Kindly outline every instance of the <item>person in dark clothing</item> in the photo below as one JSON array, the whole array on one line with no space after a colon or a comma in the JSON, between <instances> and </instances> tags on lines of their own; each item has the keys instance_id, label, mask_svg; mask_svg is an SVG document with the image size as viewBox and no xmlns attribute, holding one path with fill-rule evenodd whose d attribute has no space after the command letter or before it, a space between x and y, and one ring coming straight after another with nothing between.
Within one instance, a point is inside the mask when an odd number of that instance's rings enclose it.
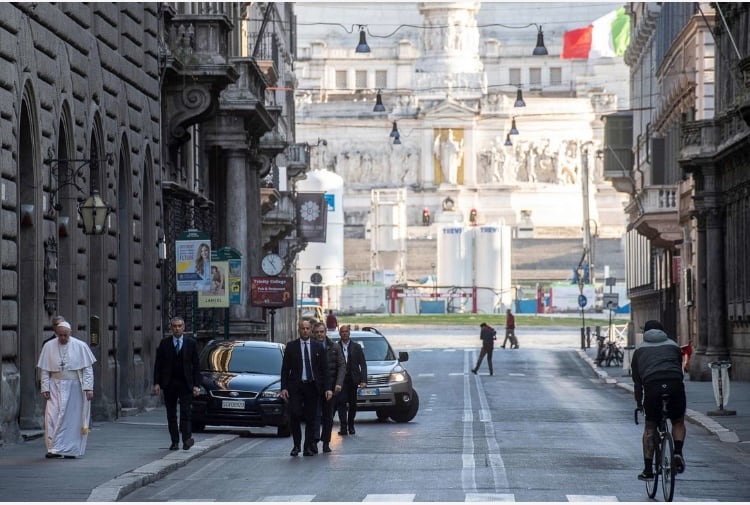
<instances>
[{"instance_id":1,"label":"person in dark clothing","mask_svg":"<svg viewBox=\"0 0 750 505\"><path fill-rule=\"evenodd\" d=\"M333 418L337 396L342 391L346 367L342 349L326 335L326 324L317 321L313 326L313 337L322 344L325 349L327 360L329 379L333 385L333 398L326 400L324 396L320 399L316 415L315 428L316 442L313 451L317 451L317 440L323 441L323 453L331 452L330 444L333 424Z\"/></svg>"},{"instance_id":2,"label":"person in dark clothing","mask_svg":"<svg viewBox=\"0 0 750 505\"><path fill-rule=\"evenodd\" d=\"M304 456L312 456L316 454L314 426L317 406L322 397L329 401L333 396L332 385L330 380L325 350L319 342L311 339L312 329L310 321L305 318L298 323L299 338L287 343L282 361L280 397L289 402L290 426L294 444L289 456L297 456L301 449ZM301 424L304 420L305 426L304 446L302 448L302 435Z\"/></svg>"},{"instance_id":3,"label":"person in dark clothing","mask_svg":"<svg viewBox=\"0 0 750 505\"><path fill-rule=\"evenodd\" d=\"M354 423L357 410L357 387L363 388L367 386L367 365L363 349L359 344L351 340L351 329L349 324L343 324L339 330L340 339L339 343L344 355L346 366L343 388L337 403L338 416L340 425L339 436L352 435L356 433Z\"/></svg>"},{"instance_id":4,"label":"person in dark clothing","mask_svg":"<svg viewBox=\"0 0 750 505\"><path fill-rule=\"evenodd\" d=\"M338 321L332 310L329 310L329 313L326 318L325 326L327 330L335 331L338 327Z\"/></svg>"},{"instance_id":5,"label":"person in dark clothing","mask_svg":"<svg viewBox=\"0 0 750 505\"><path fill-rule=\"evenodd\" d=\"M517 338L515 334L515 319L510 309L506 309L506 314L505 337L501 347L505 349L507 343L510 339L511 349L518 349L518 342Z\"/></svg>"},{"instance_id":6,"label":"person in dark clothing","mask_svg":"<svg viewBox=\"0 0 750 505\"><path fill-rule=\"evenodd\" d=\"M192 397L199 394L201 379L196 339L184 335L185 323L181 317L173 317L170 323L172 336L163 338L157 348L154 366L154 373L153 394L158 396L163 390L167 415L168 427L171 439L170 450L178 450L180 433L182 435L183 449L188 450L195 444L192 437L191 408ZM179 425L177 415L177 408L179 402Z\"/></svg>"},{"instance_id":7,"label":"person in dark clothing","mask_svg":"<svg viewBox=\"0 0 750 505\"><path fill-rule=\"evenodd\" d=\"M493 375L493 367L492 356L494 348L494 342L496 339L496 330L485 322L480 324L480 338L482 341L482 346L476 365L471 371L476 375L479 368L480 367L485 356L487 356L487 360L489 368L490 375Z\"/></svg>"},{"instance_id":8,"label":"person in dark clothing","mask_svg":"<svg viewBox=\"0 0 750 505\"><path fill-rule=\"evenodd\" d=\"M645 323L643 341L635 350L631 362L631 371L634 384L634 395L638 410L645 411L645 423L642 439L644 463L644 471L637 476L641 481L653 478L652 458L655 449L653 438L657 423L661 415L661 394L670 393L671 397L667 407L672 425L672 433L674 441L674 466L678 473L683 473L685 466L683 452L683 446L686 434L684 416L686 409L686 402L681 350L676 341L667 336L660 321L650 320Z\"/></svg>"}]
</instances>

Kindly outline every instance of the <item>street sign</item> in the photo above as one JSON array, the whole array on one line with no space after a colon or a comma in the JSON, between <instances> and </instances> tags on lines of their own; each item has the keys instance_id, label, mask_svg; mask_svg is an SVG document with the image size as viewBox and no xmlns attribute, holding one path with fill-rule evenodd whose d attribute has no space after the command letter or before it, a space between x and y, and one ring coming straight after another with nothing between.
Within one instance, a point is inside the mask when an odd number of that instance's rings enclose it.
<instances>
[{"instance_id":1,"label":"street sign","mask_svg":"<svg viewBox=\"0 0 750 505\"><path fill-rule=\"evenodd\" d=\"M320 284L322 281L322 276L319 272L314 272L311 276L309 281L313 284Z\"/></svg>"},{"instance_id":2,"label":"street sign","mask_svg":"<svg viewBox=\"0 0 750 505\"><path fill-rule=\"evenodd\" d=\"M603 293L602 298L602 304L603 308L610 310L616 310L619 306L619 293Z\"/></svg>"},{"instance_id":3,"label":"street sign","mask_svg":"<svg viewBox=\"0 0 750 505\"><path fill-rule=\"evenodd\" d=\"M585 295L582 294L578 296L578 303L580 308L584 308L587 304L587 299Z\"/></svg>"}]
</instances>

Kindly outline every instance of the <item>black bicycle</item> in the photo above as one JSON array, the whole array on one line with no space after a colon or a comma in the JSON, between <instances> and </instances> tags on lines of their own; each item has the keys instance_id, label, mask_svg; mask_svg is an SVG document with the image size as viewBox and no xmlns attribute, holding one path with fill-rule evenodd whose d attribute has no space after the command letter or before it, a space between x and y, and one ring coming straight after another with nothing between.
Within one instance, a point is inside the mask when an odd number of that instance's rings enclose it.
<instances>
[{"instance_id":1,"label":"black bicycle","mask_svg":"<svg viewBox=\"0 0 750 505\"><path fill-rule=\"evenodd\" d=\"M661 479L663 496L665 501L670 502L674 495L676 469L673 461L674 455L674 443L668 420L668 411L667 406L670 399L670 394L661 394L662 406L661 415L654 433L653 472L653 477L645 481L647 492L649 498L654 498L657 492L659 480ZM639 409L636 409L634 414L635 424L638 424L638 415Z\"/></svg>"}]
</instances>

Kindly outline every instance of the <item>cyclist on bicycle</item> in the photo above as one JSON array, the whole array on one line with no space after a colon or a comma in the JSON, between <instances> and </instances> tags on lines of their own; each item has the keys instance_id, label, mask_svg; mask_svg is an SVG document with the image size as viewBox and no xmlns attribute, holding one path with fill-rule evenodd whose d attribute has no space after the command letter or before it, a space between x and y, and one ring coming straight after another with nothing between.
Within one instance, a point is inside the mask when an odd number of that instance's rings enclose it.
<instances>
[{"instance_id":1,"label":"cyclist on bicycle","mask_svg":"<svg viewBox=\"0 0 750 505\"><path fill-rule=\"evenodd\" d=\"M669 393L668 414L672 424L672 433L674 441L674 467L678 473L683 473L685 466L682 452L686 431L684 417L686 409L686 401L682 365L682 352L676 341L667 335L662 324L655 320L645 322L643 341L636 349L631 359L631 371L634 384L634 394L638 409L645 412L645 423L642 441L643 445L644 471L637 476L641 481L653 478L652 462L654 451L654 435L662 410L661 394Z\"/></svg>"}]
</instances>

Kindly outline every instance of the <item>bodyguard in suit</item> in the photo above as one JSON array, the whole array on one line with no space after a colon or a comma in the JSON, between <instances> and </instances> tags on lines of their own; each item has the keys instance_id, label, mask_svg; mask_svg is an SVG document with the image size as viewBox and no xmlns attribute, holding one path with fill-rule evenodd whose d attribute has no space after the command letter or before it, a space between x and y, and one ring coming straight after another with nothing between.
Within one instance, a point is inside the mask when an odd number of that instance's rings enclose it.
<instances>
[{"instance_id":1,"label":"bodyguard in suit","mask_svg":"<svg viewBox=\"0 0 750 505\"><path fill-rule=\"evenodd\" d=\"M316 452L312 447L315 443L314 423L316 413L321 396L327 400L331 399L333 395L331 381L327 372L328 368L325 349L320 343L311 338L312 332L310 320L302 319L298 324L299 338L287 343L282 361L281 376L281 397L289 403L290 425L294 445L290 455L295 457L300 453L302 439L301 426L301 420L305 422L304 456L313 456Z\"/></svg>"},{"instance_id":2,"label":"bodyguard in suit","mask_svg":"<svg viewBox=\"0 0 750 505\"><path fill-rule=\"evenodd\" d=\"M337 399L342 389L345 372L345 363L341 347L331 340L326 333L326 325L322 322L317 322L313 324L313 333L314 339L321 343L325 348L328 367L328 372L329 378L334 387L333 391L335 396L329 400L321 399L316 417L315 430L316 439L319 438L323 443L323 452L327 453L331 452L330 444L333 424L333 417ZM313 449L314 453L317 449L317 442Z\"/></svg>"},{"instance_id":3,"label":"bodyguard in suit","mask_svg":"<svg viewBox=\"0 0 750 505\"><path fill-rule=\"evenodd\" d=\"M191 431L191 407L192 397L200 392L199 387L201 380L196 339L184 335L185 323L181 317L174 317L170 323L173 336L163 338L157 349L154 367L154 377L153 394L158 395L163 391L167 415L168 427L171 439L170 450L177 450L179 446L180 434L182 435L183 449L188 451L194 444ZM179 427L178 429L177 408L179 402Z\"/></svg>"},{"instance_id":4,"label":"bodyguard in suit","mask_svg":"<svg viewBox=\"0 0 750 505\"><path fill-rule=\"evenodd\" d=\"M362 347L350 339L350 324L339 326L340 344L346 363L346 369L343 388L338 400L338 414L340 425L339 435L355 434L354 422L357 410L357 387L365 388L367 384L367 365Z\"/></svg>"}]
</instances>

